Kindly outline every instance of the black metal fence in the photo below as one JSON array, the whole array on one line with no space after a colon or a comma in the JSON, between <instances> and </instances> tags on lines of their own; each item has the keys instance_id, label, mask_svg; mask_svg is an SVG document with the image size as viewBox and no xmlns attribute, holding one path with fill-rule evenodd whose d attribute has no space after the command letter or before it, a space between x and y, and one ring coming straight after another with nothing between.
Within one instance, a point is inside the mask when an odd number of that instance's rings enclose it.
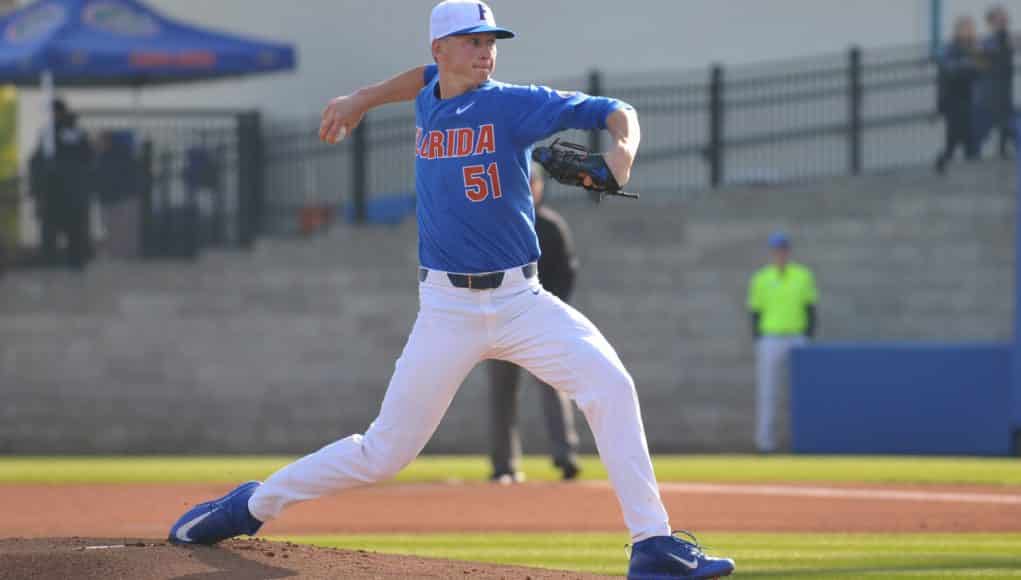
<instances>
[{"instance_id":1,"label":"black metal fence","mask_svg":"<svg viewBox=\"0 0 1021 580\"><path fill-rule=\"evenodd\" d=\"M643 142L629 188L650 196L676 196L729 184L781 183L813 178L873 172L932 163L942 142L943 124L936 114L937 71L926 46L911 46L880 50L850 49L846 52L779 62L726 67L715 65L706 70L677 73L609 74L594 72L588 76L551 83L555 88L615 96L634 105L642 118ZM317 142L318 120L269 124L265 129L268 232L285 233L300 228L299 213L313 207L359 220L371 214L373 204L388 194L413 195L414 120L409 107L395 107L369 115L352 137L336 147ZM598 147L598 135L572 134L566 136ZM553 187L553 195L583 197L579 190Z\"/></svg>"},{"instance_id":2,"label":"black metal fence","mask_svg":"<svg viewBox=\"0 0 1021 580\"><path fill-rule=\"evenodd\" d=\"M634 105L642 118L643 144L628 188L651 198L681 196L729 184L770 184L930 164L941 145L943 124L936 114L937 72L926 47L910 46L872 51L853 48L846 52L785 61L671 73L595 73L548 83L557 88L614 96ZM248 247L261 234L279 235L315 231L333 220L386 221L407 215L414 203L414 119L408 104L371 113L348 139L336 146L323 145L317 138L318 118L263 121L257 112L229 110L81 110L82 125L95 135L108 131L130 133L140 173L138 192L142 199L142 243L144 256L194 256L204 247ZM571 131L565 137L601 149L600 134ZM551 195L584 200L584 191L552 184Z\"/></svg>"},{"instance_id":3,"label":"black metal fence","mask_svg":"<svg viewBox=\"0 0 1021 580\"><path fill-rule=\"evenodd\" d=\"M128 140L136 170L133 176L118 176L122 180L131 179L137 196L141 199L140 223L141 251L143 257L195 257L205 247L249 247L257 236L262 222L262 163L260 116L257 112L225 110L144 110L101 109L79 111L83 126L97 142L104 135ZM104 192L96 191L102 200Z\"/></svg>"},{"instance_id":4,"label":"black metal fence","mask_svg":"<svg viewBox=\"0 0 1021 580\"><path fill-rule=\"evenodd\" d=\"M266 230L272 233L293 233L316 226L307 222L342 217L357 221L364 220L368 212L368 198L392 195L409 195L414 189L414 169L413 165L415 130L414 117L402 113L402 107L395 107L399 113L385 118L378 115L367 116L349 138L334 146L323 145L318 139L318 119L289 122L284 121L268 122L265 127L265 138Z\"/></svg>"}]
</instances>

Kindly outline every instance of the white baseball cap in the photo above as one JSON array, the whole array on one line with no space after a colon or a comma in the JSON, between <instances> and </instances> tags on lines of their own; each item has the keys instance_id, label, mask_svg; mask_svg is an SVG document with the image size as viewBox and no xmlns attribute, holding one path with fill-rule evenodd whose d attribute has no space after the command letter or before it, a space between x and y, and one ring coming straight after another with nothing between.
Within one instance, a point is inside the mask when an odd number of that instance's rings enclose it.
<instances>
[{"instance_id":1,"label":"white baseball cap","mask_svg":"<svg viewBox=\"0 0 1021 580\"><path fill-rule=\"evenodd\" d=\"M512 31L496 26L492 10L489 6L480 0L443 0L432 9L430 20L430 41L450 36L480 33L494 33L497 38L512 38L516 35Z\"/></svg>"}]
</instances>

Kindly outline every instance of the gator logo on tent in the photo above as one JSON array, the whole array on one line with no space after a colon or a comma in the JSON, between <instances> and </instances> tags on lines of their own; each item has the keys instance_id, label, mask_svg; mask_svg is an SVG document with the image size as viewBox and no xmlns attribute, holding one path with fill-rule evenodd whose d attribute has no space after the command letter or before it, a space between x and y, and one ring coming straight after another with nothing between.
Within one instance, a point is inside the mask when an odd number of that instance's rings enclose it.
<instances>
[{"instance_id":1,"label":"gator logo on tent","mask_svg":"<svg viewBox=\"0 0 1021 580\"><path fill-rule=\"evenodd\" d=\"M160 26L158 21L152 16L139 10L132 6L113 0L100 0L88 3L83 12L82 19L88 25L117 35L137 37L144 36L155 36L159 31Z\"/></svg>"},{"instance_id":2,"label":"gator logo on tent","mask_svg":"<svg viewBox=\"0 0 1021 580\"><path fill-rule=\"evenodd\" d=\"M10 22L4 31L4 38L12 44L27 43L42 37L59 27L65 22L66 16L65 8L58 4L44 4L35 9L30 9Z\"/></svg>"}]
</instances>

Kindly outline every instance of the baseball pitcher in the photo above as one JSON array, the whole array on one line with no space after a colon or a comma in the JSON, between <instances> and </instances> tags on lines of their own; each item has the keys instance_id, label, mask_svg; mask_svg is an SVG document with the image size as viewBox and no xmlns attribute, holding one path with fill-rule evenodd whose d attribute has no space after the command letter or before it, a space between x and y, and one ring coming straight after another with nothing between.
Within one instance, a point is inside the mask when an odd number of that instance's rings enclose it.
<instances>
[{"instance_id":1,"label":"baseball pitcher","mask_svg":"<svg viewBox=\"0 0 1021 580\"><path fill-rule=\"evenodd\" d=\"M333 143L355 127L366 111L385 103L414 99L416 115L415 169L419 239L419 313L389 384L378 416L364 433L341 439L279 470L262 483L246 482L224 497L191 508L170 528L172 542L212 544L229 537L253 533L292 504L391 478L419 454L439 424L462 381L476 364L487 359L505 360L522 367L575 400L590 425L633 540L629 572L631 579L706 578L730 575L734 561L706 555L696 542L674 537L652 467L633 380L609 343L586 317L542 288L536 274L539 249L534 225L535 213L529 187L530 155L533 144L565 129L606 129L613 143L603 157L585 157L579 166L597 168L580 178L580 184L609 190L607 176L598 170L604 162L615 184L627 184L641 136L636 111L619 100L558 91L546 87L512 85L492 80L499 39L514 38L514 32L497 26L491 8L479 0L446 0L433 7L430 23L431 53L436 64L414 69L331 102L324 111L319 137Z\"/></svg>"}]
</instances>

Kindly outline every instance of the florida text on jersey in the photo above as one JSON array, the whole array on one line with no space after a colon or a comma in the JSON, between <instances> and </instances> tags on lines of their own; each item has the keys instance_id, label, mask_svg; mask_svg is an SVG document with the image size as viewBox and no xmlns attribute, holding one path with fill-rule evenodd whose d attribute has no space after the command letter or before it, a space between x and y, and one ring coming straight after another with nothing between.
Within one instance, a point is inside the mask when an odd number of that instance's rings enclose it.
<instances>
[{"instance_id":1,"label":"florida text on jersey","mask_svg":"<svg viewBox=\"0 0 1021 580\"><path fill-rule=\"evenodd\" d=\"M539 248L534 229L534 213L529 186L530 150L533 144L565 129L605 129L607 117L615 110L630 106L616 99L556 91L547 87L516 85L489 80L473 90L448 99L439 98L437 68L433 65L426 67L425 86L416 99L416 182L420 264L426 268L459 273L480 273L505 270L538 260Z\"/></svg>"}]
</instances>

